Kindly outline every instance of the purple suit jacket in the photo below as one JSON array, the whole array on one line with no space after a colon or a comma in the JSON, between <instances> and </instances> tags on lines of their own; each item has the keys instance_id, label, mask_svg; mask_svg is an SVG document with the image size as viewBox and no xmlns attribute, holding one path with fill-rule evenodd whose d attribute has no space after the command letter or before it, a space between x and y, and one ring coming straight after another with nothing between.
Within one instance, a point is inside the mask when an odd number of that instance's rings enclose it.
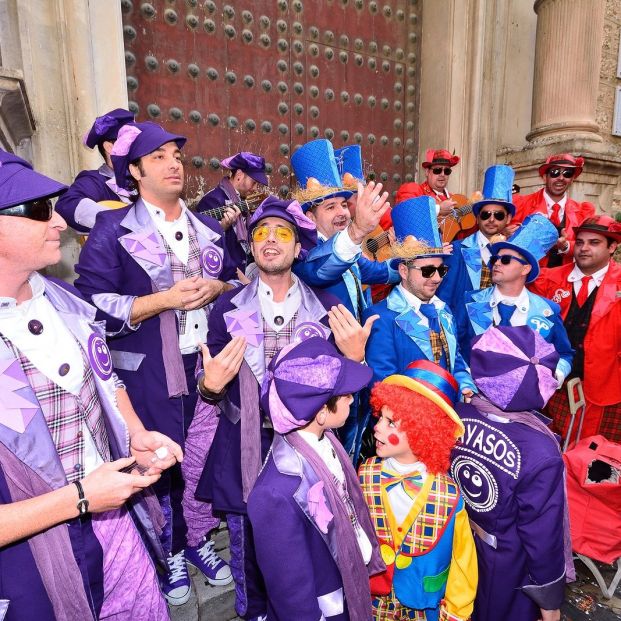
<instances>
[{"instance_id":1,"label":"purple suit jacket","mask_svg":"<svg viewBox=\"0 0 621 621\"><path fill-rule=\"evenodd\" d=\"M44 417L35 394L17 363L17 371L14 363L5 369L14 384L17 372L23 376L19 379L25 386L19 390L19 395L34 404L34 411L23 430L0 424L0 505L14 502L6 479L20 471L22 476L36 478L48 492L67 485L66 477ZM103 337L103 325L95 320L95 309L73 294L70 287L46 281L45 294L89 357L94 370L94 378L106 423L113 460L129 454L127 428L117 407L115 397L116 387L107 355L102 347L95 361L92 343ZM6 621L38 621L54 618L52 607L28 539L0 548L0 600L9 599L10 603ZM71 548L66 554L75 558L78 571L82 573L83 584L89 604L95 612L100 608L103 596L103 552L88 520L75 519L54 528L68 529ZM154 551L163 558L163 553L146 506L137 496L131 502L133 516ZM0 361L16 360L11 351L0 340ZM66 588L79 589L82 585L72 584ZM23 489L30 489L26 479Z\"/></svg>"},{"instance_id":2,"label":"purple suit jacket","mask_svg":"<svg viewBox=\"0 0 621 621\"><path fill-rule=\"evenodd\" d=\"M184 431L182 398L169 398L165 360L173 360L179 374L183 374L183 364L177 345L178 327L175 321L172 335L163 333L166 329L159 314L133 327L128 324L134 298L170 288L174 283L169 262L158 232L144 204L139 200L134 206L100 213L85 245L75 268L79 276L74 285L98 310L98 318L106 321L106 328L115 369L126 385L136 411L146 427L164 433L183 446ZM221 257L221 269L217 278L228 282L236 277L235 267L230 261L228 252L223 242L221 227L214 219L187 211L195 229L202 252L217 251ZM209 278L214 276L203 263L203 277ZM197 388L189 384L188 388L191 392Z\"/></svg>"},{"instance_id":3,"label":"purple suit jacket","mask_svg":"<svg viewBox=\"0 0 621 621\"><path fill-rule=\"evenodd\" d=\"M481 529L475 538L479 570L479 581L472 621L534 621L539 618L539 608L554 609L560 607L564 597L565 569L563 546L563 516L565 501L563 474L564 466L559 447L551 438L523 424L515 422L506 423L496 422L480 414L473 405L459 403L456 409L466 428L462 442L452 452L451 474L460 487L470 519Z\"/></svg>"},{"instance_id":4,"label":"purple suit jacket","mask_svg":"<svg viewBox=\"0 0 621 621\"><path fill-rule=\"evenodd\" d=\"M221 412L215 436L196 493L197 499L210 501L215 509L226 513L246 514L246 504L243 500L242 495L239 379L237 377L228 384L225 396L218 404ZM225 317L236 313L257 312L257 330L262 328L259 303L257 296L258 280L254 279L248 286L224 294L218 299L209 317L209 327L207 343L212 356L217 355L232 338L228 330ZM312 289L300 281L302 300L297 319L298 338L321 335L332 339L327 317L327 310L339 303L338 299L324 291ZM264 349L262 341L258 346L248 345L245 352L245 359L257 380L257 400L265 369ZM272 428L261 427L262 457L267 454L273 435Z\"/></svg>"},{"instance_id":5,"label":"purple suit jacket","mask_svg":"<svg viewBox=\"0 0 621 621\"><path fill-rule=\"evenodd\" d=\"M308 506L308 491L320 479L308 462L287 442L286 436L275 434L270 454L248 500L248 515L252 525L256 556L264 579L268 596L268 621L317 621L324 618L330 621L347 621L349 617L343 591L343 582L336 559L340 549L332 520L325 535L318 528ZM368 567L371 574L384 570L376 548ZM355 509L358 514L369 511L363 500Z\"/></svg>"}]
</instances>

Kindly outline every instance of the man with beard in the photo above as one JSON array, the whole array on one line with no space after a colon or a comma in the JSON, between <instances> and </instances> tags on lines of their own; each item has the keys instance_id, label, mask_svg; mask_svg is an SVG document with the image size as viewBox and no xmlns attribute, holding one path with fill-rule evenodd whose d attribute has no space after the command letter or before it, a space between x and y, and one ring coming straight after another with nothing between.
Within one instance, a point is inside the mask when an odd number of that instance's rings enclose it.
<instances>
[{"instance_id":1,"label":"man with beard","mask_svg":"<svg viewBox=\"0 0 621 621\"><path fill-rule=\"evenodd\" d=\"M562 317L572 345L576 351L570 378L579 377L583 384L586 408L582 430L582 437L600 434L614 442L621 443L621 360L618 355L621 350L621 266L612 258L621 239L621 225L608 216L601 215L586 220L574 230L576 240L573 255L576 263L543 270L530 289L560 305ZM548 413L552 416L555 429L565 437L569 420L568 393L564 388L554 395L548 405Z\"/></svg>"},{"instance_id":2,"label":"man with beard","mask_svg":"<svg viewBox=\"0 0 621 621\"><path fill-rule=\"evenodd\" d=\"M197 399L195 373L200 342L205 341L210 304L223 292L234 287L228 281L235 277L235 266L231 263L221 228L213 218L190 212L180 197L184 186L184 171L180 152L187 138L169 133L156 123L131 123L121 128L111 156L117 182L126 188L138 186L137 202L125 208L100 213L75 267L79 275L75 285L98 309L98 318L105 320L114 367L125 384L139 416L147 425L167 434L182 446L193 418ZM181 507L185 481L179 464L166 472L155 488L168 520L168 573L162 578L164 594L171 605L181 605L190 598L191 586L186 560L201 570L211 584L221 585L231 581L230 569L215 553L213 541L202 541L197 545L188 545L186 521ZM207 531L216 527L220 522L212 516Z\"/></svg>"},{"instance_id":3,"label":"man with beard","mask_svg":"<svg viewBox=\"0 0 621 621\"><path fill-rule=\"evenodd\" d=\"M510 223L516 207L512 204L512 191L514 172L510 166L497 165L486 169L483 191L483 199L473 204L473 212L476 217L478 230L463 240L454 241L452 253L446 262L450 269L438 288L438 297L446 302L454 312L458 313L458 306L463 305L463 297L466 291L485 288L491 286L491 271L489 267L491 239L495 236L501 234Z\"/></svg>"},{"instance_id":4,"label":"man with beard","mask_svg":"<svg viewBox=\"0 0 621 621\"><path fill-rule=\"evenodd\" d=\"M368 308L363 315L364 319L376 314L380 316L373 326L366 350L366 361L374 369L374 381L381 381L390 375L403 373L410 363L417 360L430 360L448 371L457 379L462 396L468 398L472 395L474 386L458 346L454 317L447 305L435 295L440 283L449 270L444 261L448 255L446 247L441 244L435 218L435 205L433 199L426 196L407 200L396 206L392 211L397 242L393 246L401 282L383 301ZM414 212L418 217L412 218Z\"/></svg>"},{"instance_id":5,"label":"man with beard","mask_svg":"<svg viewBox=\"0 0 621 621\"><path fill-rule=\"evenodd\" d=\"M228 172L227 176L223 177L219 184L204 195L196 206L196 211L200 213L208 212L219 220L225 231L225 235L229 241L234 253L233 259L242 272L246 265L248 248L247 237L246 215L242 216L238 204L257 191L259 187L268 185L264 158L251 152L241 152L221 160L220 166Z\"/></svg>"},{"instance_id":6,"label":"man with beard","mask_svg":"<svg viewBox=\"0 0 621 621\"><path fill-rule=\"evenodd\" d=\"M529 291L525 286L537 278L540 269L538 262L555 243L558 235L554 226L540 214L534 214L507 240L494 243L490 248L491 255L490 264L492 271L492 287L466 292L463 311L458 314L460 340L465 358L469 361L473 338L494 326L528 326L537 332L548 342L553 344L560 357L554 373L560 387L570 371L574 353L561 319L559 305Z\"/></svg>"},{"instance_id":7,"label":"man with beard","mask_svg":"<svg viewBox=\"0 0 621 621\"><path fill-rule=\"evenodd\" d=\"M513 224L523 222L526 217L534 213L540 213L546 216L554 225L559 233L559 239L542 262L542 266L553 267L572 262L573 248L575 237L574 230L582 221L595 215L595 207L589 202L578 202L568 197L567 193L572 183L582 172L584 161L583 157L576 157L570 154L564 153L550 156L539 168L539 175L544 179L545 187L533 193L523 196L516 194L513 199L517 209Z\"/></svg>"},{"instance_id":8,"label":"man with beard","mask_svg":"<svg viewBox=\"0 0 621 621\"><path fill-rule=\"evenodd\" d=\"M364 347L372 321L363 328L353 321L341 321L342 315L331 310L339 301L325 291L310 288L291 272L292 264L317 245L315 226L303 213L297 201L282 201L270 196L261 205L249 223L250 246L258 268L258 276L245 287L227 293L218 300L210 314L207 346L202 346L203 371L198 380L198 388L203 398L218 404L221 412L217 430L197 492L197 497L211 502L215 510L226 515L230 534L231 566L236 584L236 612L245 619L258 619L267 612L266 594L254 555L252 533L247 517L246 503L272 440L273 430L259 403L260 391L270 360L285 346L295 341L317 336L335 340L342 354L358 362L364 359ZM385 194L378 198L381 186L369 189L363 200L376 211L378 219L387 207Z\"/></svg>"}]
</instances>

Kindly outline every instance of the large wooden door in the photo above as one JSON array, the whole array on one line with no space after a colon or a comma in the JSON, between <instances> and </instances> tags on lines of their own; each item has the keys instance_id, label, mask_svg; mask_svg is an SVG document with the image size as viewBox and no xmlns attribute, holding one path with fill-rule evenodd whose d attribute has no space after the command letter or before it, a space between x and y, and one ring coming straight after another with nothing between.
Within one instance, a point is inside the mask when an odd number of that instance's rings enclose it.
<instances>
[{"instance_id":1,"label":"large wooden door","mask_svg":"<svg viewBox=\"0 0 621 621\"><path fill-rule=\"evenodd\" d=\"M186 149L189 201L197 199L220 179L219 160L242 149L262 154L267 159L272 187L284 193L293 182L289 157L298 146L316 137L328 137L336 147L356 142L362 145L366 171L385 183L392 192L405 180L412 180L417 150L418 68L421 23L418 0L161 0L149 2L122 0L129 103L139 120L154 120L189 138Z\"/></svg>"}]
</instances>

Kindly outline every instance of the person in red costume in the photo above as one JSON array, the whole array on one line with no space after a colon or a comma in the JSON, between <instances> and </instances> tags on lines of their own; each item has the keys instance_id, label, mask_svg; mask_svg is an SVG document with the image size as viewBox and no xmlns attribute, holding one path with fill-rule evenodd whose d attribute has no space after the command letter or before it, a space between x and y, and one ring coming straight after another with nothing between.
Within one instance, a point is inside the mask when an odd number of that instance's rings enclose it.
<instances>
[{"instance_id":1,"label":"person in red costume","mask_svg":"<svg viewBox=\"0 0 621 621\"><path fill-rule=\"evenodd\" d=\"M395 204L411 198L427 195L433 197L436 202L436 214L439 218L443 218L450 214L458 203L448 191L447 187L452 168L459 163L460 159L458 155L453 155L445 149L436 150L428 149L422 166L425 170L425 180L422 184L411 182L400 185L396 195ZM383 229L387 230L393 224L388 211L379 222Z\"/></svg>"},{"instance_id":2,"label":"person in red costume","mask_svg":"<svg viewBox=\"0 0 621 621\"><path fill-rule=\"evenodd\" d=\"M572 371L568 378L578 377L582 379L586 405L582 438L600 433L613 442L621 442L621 266L612 258L621 239L621 225L608 216L601 215L586 220L572 231L576 237L573 255L575 262L554 268L543 269L538 279L531 285L531 289L538 294L549 298L561 306L561 314L572 345L576 351ZM548 404L548 414L552 416L555 430L566 436L569 419L569 412L567 391L562 389L557 391Z\"/></svg>"},{"instance_id":3,"label":"person in red costume","mask_svg":"<svg viewBox=\"0 0 621 621\"><path fill-rule=\"evenodd\" d=\"M567 153L550 155L544 164L539 167L539 175L544 179L544 187L533 193L526 195L514 194L513 201L517 208L512 224L519 224L529 215L538 212L546 215L559 231L559 239L556 245L541 262L541 267L555 267L572 262L575 238L574 229L586 219L595 216L595 206L589 202L578 202L568 197L568 189L583 171L584 159Z\"/></svg>"}]
</instances>

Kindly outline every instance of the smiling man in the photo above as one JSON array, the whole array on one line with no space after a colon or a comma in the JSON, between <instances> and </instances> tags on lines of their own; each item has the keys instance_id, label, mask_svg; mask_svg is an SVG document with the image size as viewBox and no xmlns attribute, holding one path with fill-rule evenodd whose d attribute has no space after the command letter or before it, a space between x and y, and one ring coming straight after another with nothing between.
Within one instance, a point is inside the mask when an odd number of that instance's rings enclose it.
<instances>
[{"instance_id":1,"label":"smiling man","mask_svg":"<svg viewBox=\"0 0 621 621\"><path fill-rule=\"evenodd\" d=\"M621 267L612 258L621 239L621 225L608 216L601 215L586 220L575 231L574 263L555 268L542 270L541 276L533 283L532 290L560 304L562 317L572 345L577 351L570 376L582 378L586 405L582 438L600 433L613 442L621 442L621 360L618 355L621 350ZM566 390L560 390L550 401L547 412L553 417L555 429L565 437L569 419L569 408Z\"/></svg>"},{"instance_id":2,"label":"smiling man","mask_svg":"<svg viewBox=\"0 0 621 621\"><path fill-rule=\"evenodd\" d=\"M140 418L152 428L165 432L183 446L194 413L197 396L194 375L200 343L206 340L209 306L221 293L233 287L226 282L235 277L235 267L229 258L221 227L214 219L190 212L180 198L185 183L181 151L186 139L166 132L161 126L147 122L126 125L120 131L111 156L117 182L126 188L134 187L139 191L136 202L125 208L100 213L76 265L76 285L98 309L98 318L105 320L114 365L134 402ZM212 541L186 547L186 527L181 504L184 482L179 465L158 483L158 496L171 517L172 541L165 543L170 549L169 572L164 580L163 592L172 605L184 604L190 596L190 582L185 557L202 571L212 584L224 584L231 581L230 569L214 552ZM216 528L220 520L210 517L207 528Z\"/></svg>"},{"instance_id":3,"label":"smiling man","mask_svg":"<svg viewBox=\"0 0 621 621\"><path fill-rule=\"evenodd\" d=\"M513 224L523 222L526 217L534 213L541 213L547 217L557 229L560 237L542 262L542 266L553 267L572 262L573 246L575 238L574 230L584 219L595 216L595 206L589 202L578 202L568 197L569 189L574 180L581 174L584 164L584 158L565 153L549 156L544 164L539 167L539 174L544 180L544 187L534 193L523 196L516 194L513 199L517 209Z\"/></svg>"},{"instance_id":4,"label":"smiling man","mask_svg":"<svg viewBox=\"0 0 621 621\"><path fill-rule=\"evenodd\" d=\"M555 303L528 291L525 284L534 282L539 273L539 260L556 241L557 233L553 225L540 214L535 214L507 240L494 243L490 248L491 256L490 260L493 287L466 292L463 312L458 313L459 331L464 357L469 360L473 337L482 334L492 326L528 326L554 345L560 357L554 374L560 387L570 371L574 353L561 319L559 306Z\"/></svg>"}]
</instances>

